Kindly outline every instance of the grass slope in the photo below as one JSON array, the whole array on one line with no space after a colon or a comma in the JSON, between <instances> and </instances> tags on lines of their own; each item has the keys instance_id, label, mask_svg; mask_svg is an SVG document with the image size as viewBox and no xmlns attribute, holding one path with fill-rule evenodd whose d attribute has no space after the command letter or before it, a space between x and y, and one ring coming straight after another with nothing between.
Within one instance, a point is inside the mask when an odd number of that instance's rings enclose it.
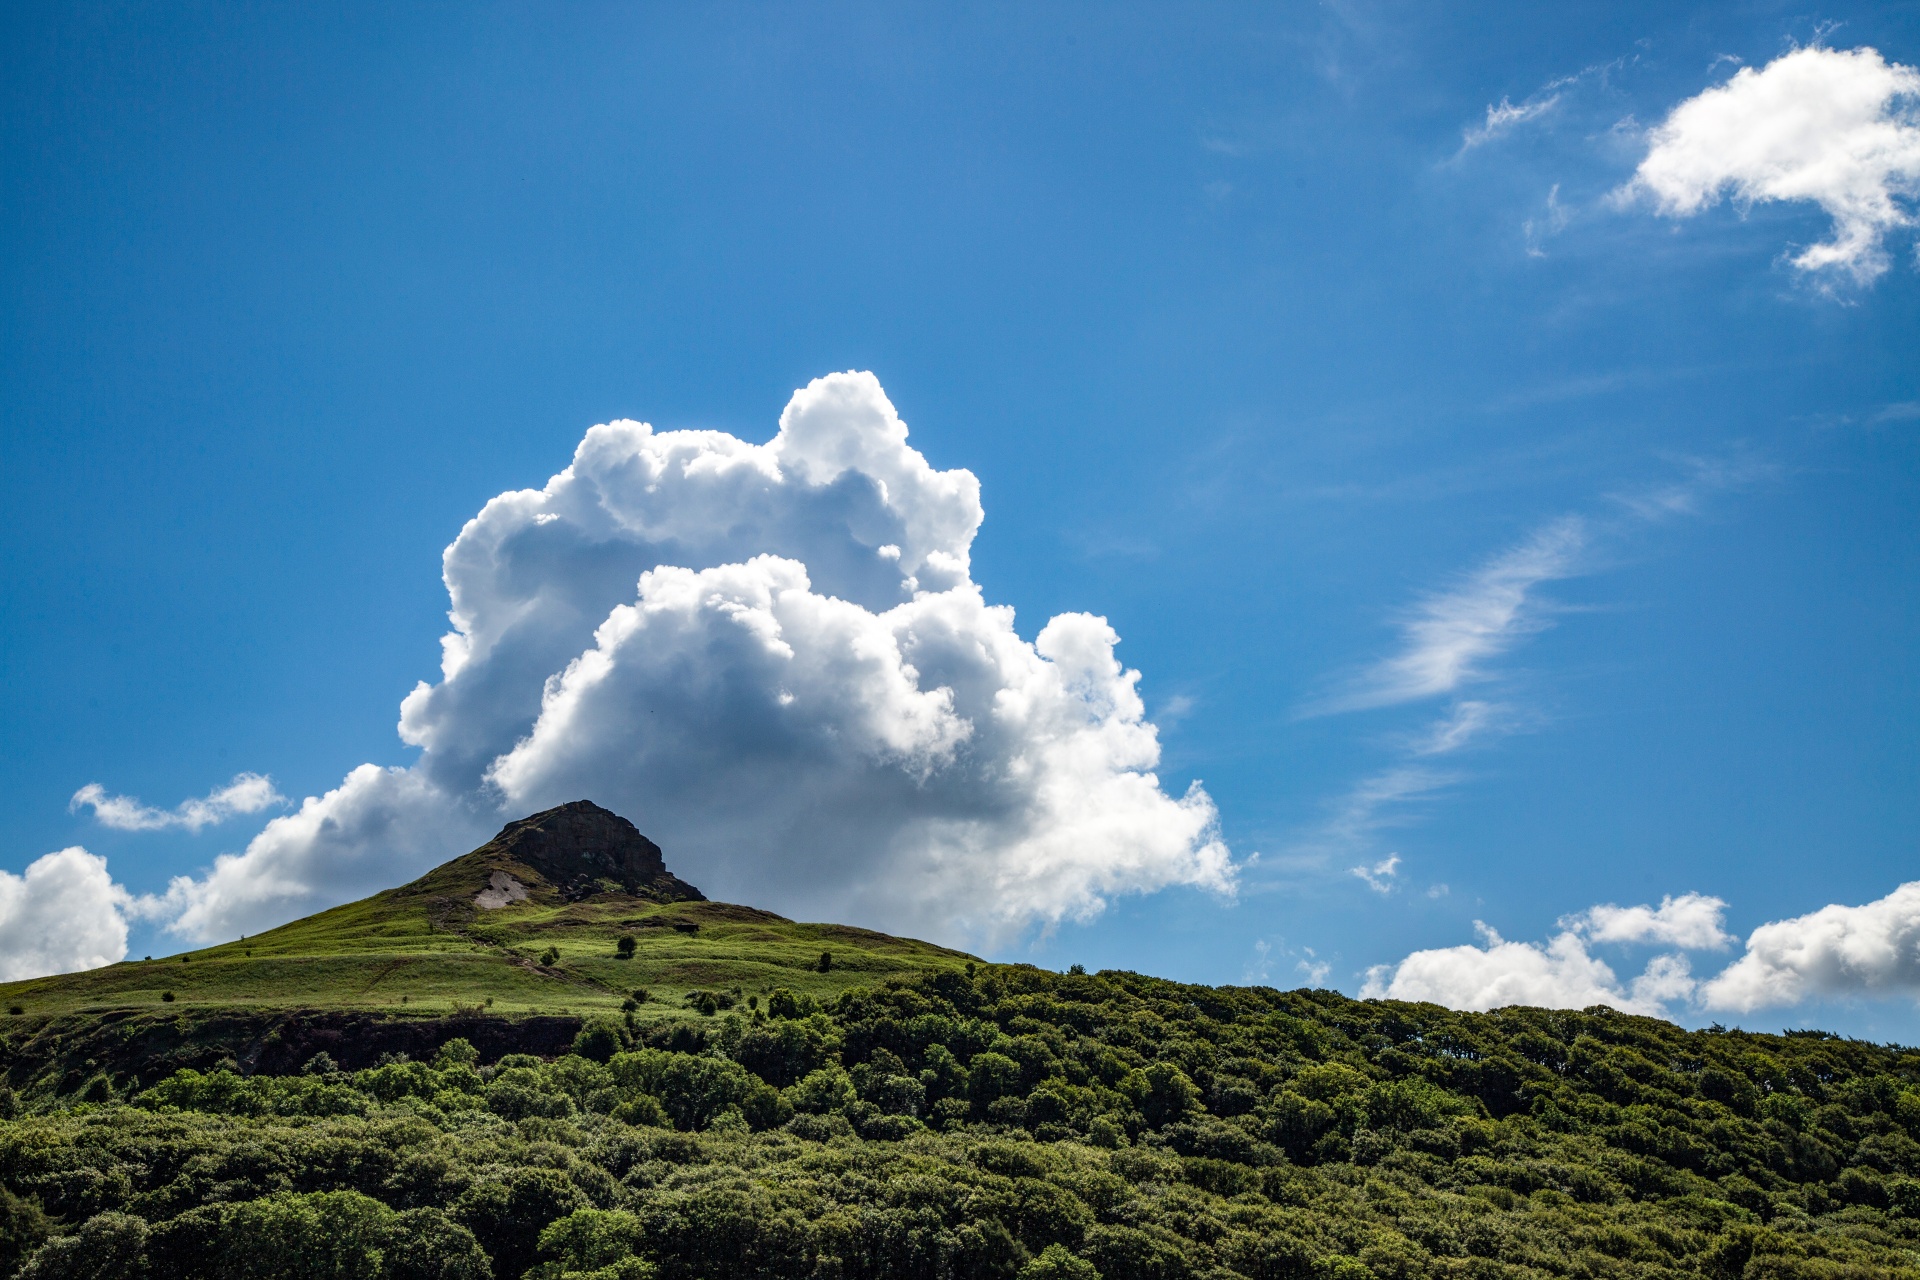
<instances>
[{"instance_id":1,"label":"grass slope","mask_svg":"<svg viewBox=\"0 0 1920 1280\"><path fill-rule=\"evenodd\" d=\"M762 993L780 986L827 1001L848 989L927 969L960 968L972 957L934 945L847 926L797 923L751 907L703 901L661 901L610 890L573 902L533 869L491 843L406 885L235 942L168 957L124 962L89 971L0 984L0 1005L16 1019L145 1011L178 1015L236 1009L366 1011L430 1015L485 1009L492 1015L617 1012L636 987L651 993L636 1015L643 1021L679 1015L687 992L704 989ZM473 901L497 871L511 875L528 890L528 898L496 910L481 910ZM637 940L632 959L617 958L616 943L623 934ZM818 969L823 951L833 956L830 971Z\"/></svg>"}]
</instances>

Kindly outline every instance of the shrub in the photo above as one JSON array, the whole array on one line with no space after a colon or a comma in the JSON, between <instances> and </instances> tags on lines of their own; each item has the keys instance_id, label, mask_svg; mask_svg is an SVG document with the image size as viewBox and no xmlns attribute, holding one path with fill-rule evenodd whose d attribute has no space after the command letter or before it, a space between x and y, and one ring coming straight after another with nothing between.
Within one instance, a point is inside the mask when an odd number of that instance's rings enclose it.
<instances>
[{"instance_id":1,"label":"shrub","mask_svg":"<svg viewBox=\"0 0 1920 1280\"><path fill-rule=\"evenodd\" d=\"M0 1276L8 1275L49 1236L52 1225L37 1200L18 1196L0 1184Z\"/></svg>"},{"instance_id":2,"label":"shrub","mask_svg":"<svg viewBox=\"0 0 1920 1280\"><path fill-rule=\"evenodd\" d=\"M20 1280L115 1280L137 1265L144 1253L149 1229L144 1219L118 1212L105 1212L88 1219L75 1234L47 1240L20 1271Z\"/></svg>"},{"instance_id":3,"label":"shrub","mask_svg":"<svg viewBox=\"0 0 1920 1280\"><path fill-rule=\"evenodd\" d=\"M493 1274L490 1261L474 1234L436 1207L411 1209L395 1215L384 1249L385 1270L383 1280L490 1280Z\"/></svg>"},{"instance_id":4,"label":"shrub","mask_svg":"<svg viewBox=\"0 0 1920 1280\"><path fill-rule=\"evenodd\" d=\"M539 1234L538 1249L552 1260L529 1274L535 1280L555 1280L582 1275L606 1276L608 1280L640 1280L652 1274L652 1268L634 1256L645 1237L645 1229L637 1215L621 1210L580 1209L551 1223Z\"/></svg>"},{"instance_id":5,"label":"shrub","mask_svg":"<svg viewBox=\"0 0 1920 1280\"><path fill-rule=\"evenodd\" d=\"M493 1261L495 1273L502 1278L520 1276L534 1264L541 1235L548 1225L578 1209L591 1207L565 1174L550 1168L517 1168L498 1178L476 1183L457 1200L453 1217L473 1233Z\"/></svg>"},{"instance_id":6,"label":"shrub","mask_svg":"<svg viewBox=\"0 0 1920 1280\"><path fill-rule=\"evenodd\" d=\"M455 1066L472 1067L478 1063L479 1055L477 1050L466 1038L453 1038L442 1044L437 1052L434 1063L435 1069L443 1071Z\"/></svg>"},{"instance_id":7,"label":"shrub","mask_svg":"<svg viewBox=\"0 0 1920 1280\"><path fill-rule=\"evenodd\" d=\"M1058 1243L1047 1246L1041 1253L1026 1264L1019 1273L1020 1280L1102 1280L1101 1273L1093 1264L1073 1254Z\"/></svg>"},{"instance_id":8,"label":"shrub","mask_svg":"<svg viewBox=\"0 0 1920 1280\"><path fill-rule=\"evenodd\" d=\"M595 1062L605 1063L624 1048L624 1039L620 1025L606 1018L589 1020L576 1035L572 1048L574 1054Z\"/></svg>"}]
</instances>

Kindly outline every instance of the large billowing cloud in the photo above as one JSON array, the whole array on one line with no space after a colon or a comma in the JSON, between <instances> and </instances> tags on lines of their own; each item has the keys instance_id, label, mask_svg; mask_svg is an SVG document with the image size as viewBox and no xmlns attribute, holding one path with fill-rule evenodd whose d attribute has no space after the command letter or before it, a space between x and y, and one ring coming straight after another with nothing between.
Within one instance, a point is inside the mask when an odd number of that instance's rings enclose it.
<instances>
[{"instance_id":1,"label":"large billowing cloud","mask_svg":"<svg viewBox=\"0 0 1920 1280\"><path fill-rule=\"evenodd\" d=\"M177 930L203 940L249 931L398 882L471 846L509 817L585 796L627 815L664 847L673 869L717 897L969 941L1098 912L1111 895L1188 884L1229 893L1235 874L1204 790L1168 795L1156 776L1159 742L1105 620L1077 613L1053 618L1028 642L970 578L970 545L983 517L977 479L967 470L937 471L907 443L907 429L871 374L849 373L817 380L794 396L766 445L711 431L662 431L628 420L591 428L568 467L542 487L492 499L444 553L444 576L452 605L438 684L422 683L402 704L400 735L423 752L411 769L356 768L337 789L270 823L242 854L222 858L204 878L176 880L166 899Z\"/></svg>"},{"instance_id":2,"label":"large billowing cloud","mask_svg":"<svg viewBox=\"0 0 1920 1280\"><path fill-rule=\"evenodd\" d=\"M1651 135L1651 148L1620 198L1650 197L1660 214L1689 217L1730 196L1737 202L1808 201L1818 204L1833 220L1832 237L1804 249L1791 260L1801 270L1839 270L1865 282L1887 270L1886 236L1913 223L1906 205L1920 186L1920 70L1885 61L1875 49L1836 50L1817 46L1797 49L1759 69L1743 68L1728 81L1680 104Z\"/></svg>"},{"instance_id":3,"label":"large billowing cloud","mask_svg":"<svg viewBox=\"0 0 1920 1280\"><path fill-rule=\"evenodd\" d=\"M75 846L39 857L19 875L0 871L0 981L13 981L50 973L98 967L125 958L128 932L124 913L134 907L130 895L110 879L105 859Z\"/></svg>"}]
</instances>

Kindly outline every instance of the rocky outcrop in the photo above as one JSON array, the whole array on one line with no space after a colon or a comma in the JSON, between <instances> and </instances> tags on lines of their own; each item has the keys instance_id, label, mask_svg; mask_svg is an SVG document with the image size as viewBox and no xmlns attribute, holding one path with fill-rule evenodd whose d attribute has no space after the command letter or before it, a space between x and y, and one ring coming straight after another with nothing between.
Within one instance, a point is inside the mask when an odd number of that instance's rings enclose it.
<instances>
[{"instance_id":1,"label":"rocky outcrop","mask_svg":"<svg viewBox=\"0 0 1920 1280\"><path fill-rule=\"evenodd\" d=\"M582 799L510 823L480 851L503 855L530 868L571 901L605 891L615 890L659 901L705 901L705 894L667 871L661 849L624 817Z\"/></svg>"}]
</instances>

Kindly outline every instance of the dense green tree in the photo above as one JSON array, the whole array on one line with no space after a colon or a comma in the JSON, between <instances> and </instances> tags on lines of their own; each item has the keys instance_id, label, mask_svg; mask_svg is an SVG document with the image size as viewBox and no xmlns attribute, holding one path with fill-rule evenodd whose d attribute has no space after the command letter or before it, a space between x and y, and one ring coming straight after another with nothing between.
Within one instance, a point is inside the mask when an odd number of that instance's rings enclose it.
<instances>
[{"instance_id":1,"label":"dense green tree","mask_svg":"<svg viewBox=\"0 0 1920 1280\"><path fill-rule=\"evenodd\" d=\"M533 1269L540 1280L890 1280L902 1276L1101 1280L1529 1280L1549 1276L1670 1280L1920 1280L1920 1052L1819 1036L1696 1032L1607 1010L1470 1013L1304 992L1189 987L1121 973L1059 975L999 965L852 990L825 1008L775 990L758 1010L635 1025L635 1050L485 1061L466 1040L362 1070L250 1076L233 1069L172 1072L126 1102L77 1096L105 1067L23 1090L21 1114L0 1122L0 1276L120 1274L166 1280L363 1274L373 1280L516 1280Z\"/></svg>"},{"instance_id":2,"label":"dense green tree","mask_svg":"<svg viewBox=\"0 0 1920 1280\"><path fill-rule=\"evenodd\" d=\"M75 1234L51 1239L37 1250L19 1273L22 1280L119 1280L145 1274L145 1248L150 1226L141 1218L122 1213L105 1212L88 1219Z\"/></svg>"}]
</instances>

